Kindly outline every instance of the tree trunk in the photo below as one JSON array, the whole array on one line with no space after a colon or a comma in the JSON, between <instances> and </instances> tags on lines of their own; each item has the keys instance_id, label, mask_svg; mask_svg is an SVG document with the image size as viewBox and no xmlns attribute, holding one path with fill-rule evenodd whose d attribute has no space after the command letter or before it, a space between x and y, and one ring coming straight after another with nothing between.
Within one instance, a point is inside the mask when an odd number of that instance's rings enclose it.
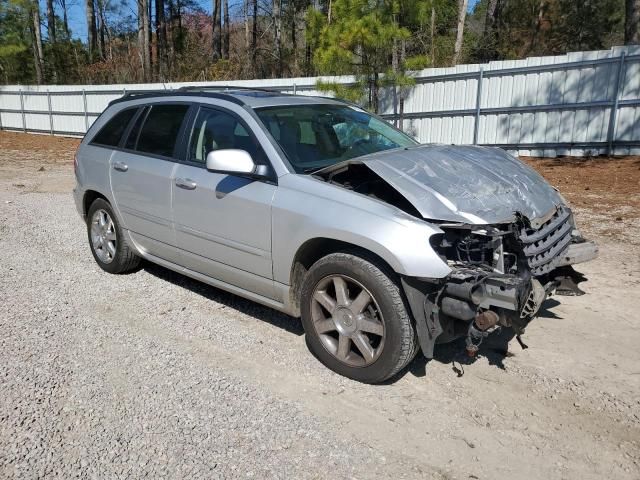
<instances>
[{"instance_id":1,"label":"tree trunk","mask_svg":"<svg viewBox=\"0 0 640 480\"><path fill-rule=\"evenodd\" d=\"M257 67L257 34L258 28L257 24L258 16L258 0L252 0L252 18L253 18L251 39L252 71L255 79L259 76L256 71Z\"/></svg>"},{"instance_id":2,"label":"tree trunk","mask_svg":"<svg viewBox=\"0 0 640 480\"><path fill-rule=\"evenodd\" d=\"M626 0L625 5L625 45L633 45L640 44L640 0Z\"/></svg>"},{"instance_id":3,"label":"tree trunk","mask_svg":"<svg viewBox=\"0 0 640 480\"><path fill-rule=\"evenodd\" d=\"M96 23L96 19L94 9L94 0L86 0L86 14L88 37L88 46L89 58L90 62L92 62L97 52L97 40Z\"/></svg>"},{"instance_id":4,"label":"tree trunk","mask_svg":"<svg viewBox=\"0 0 640 480\"><path fill-rule=\"evenodd\" d=\"M223 0L223 22L224 20L223 29L223 40L222 44L223 48L222 55L224 59L229 59L230 45L230 26L229 9L228 0Z\"/></svg>"},{"instance_id":5,"label":"tree trunk","mask_svg":"<svg viewBox=\"0 0 640 480\"><path fill-rule=\"evenodd\" d=\"M164 81L166 80L167 72L167 32L165 16L164 0L155 0L156 16L156 27L157 49L157 67L159 80Z\"/></svg>"},{"instance_id":6,"label":"tree trunk","mask_svg":"<svg viewBox=\"0 0 640 480\"><path fill-rule=\"evenodd\" d=\"M297 32L297 27L296 23L297 17L297 10L295 2L291 2L291 8L293 9L291 17L291 23L290 28L291 38L290 36L291 41L294 65L293 66L293 74L298 76L298 64L299 66L298 57Z\"/></svg>"},{"instance_id":7,"label":"tree trunk","mask_svg":"<svg viewBox=\"0 0 640 480\"><path fill-rule=\"evenodd\" d=\"M66 40L70 38L70 33L68 21L68 16L67 9L66 0L58 0L58 4L59 4L63 11L63 26Z\"/></svg>"},{"instance_id":8,"label":"tree trunk","mask_svg":"<svg viewBox=\"0 0 640 480\"><path fill-rule=\"evenodd\" d=\"M146 17L147 34L146 38L147 42L146 48L147 47L149 62L149 77L152 81L153 77L153 73L154 65L152 54L153 34L152 20L153 14L153 0L146 0L147 6L147 19Z\"/></svg>"},{"instance_id":9,"label":"tree trunk","mask_svg":"<svg viewBox=\"0 0 640 480\"><path fill-rule=\"evenodd\" d=\"M496 48L498 41L498 30L497 25L500 9L501 0L488 0L487 9L483 30L482 43L482 53L481 60L488 61L496 58Z\"/></svg>"},{"instance_id":10,"label":"tree trunk","mask_svg":"<svg viewBox=\"0 0 640 480\"><path fill-rule=\"evenodd\" d=\"M108 47L108 54L106 51L104 37L102 40L103 56L107 57L109 60L113 60L112 43L112 38L111 31L106 21L106 15L104 9L104 0L101 0L99 12L102 32L102 35L106 35Z\"/></svg>"},{"instance_id":11,"label":"tree trunk","mask_svg":"<svg viewBox=\"0 0 640 480\"><path fill-rule=\"evenodd\" d=\"M54 5L53 0L46 0L47 12L47 29L49 41L52 47L51 51L52 55L51 61L50 63L51 67L51 71L53 79L53 83L58 83L57 69L56 67L57 61L55 44L57 43L56 36L55 20Z\"/></svg>"},{"instance_id":12,"label":"tree trunk","mask_svg":"<svg viewBox=\"0 0 640 480\"><path fill-rule=\"evenodd\" d=\"M174 56L175 47L174 44L174 31L173 27L174 15L174 7L173 0L167 0L168 17L165 22L166 27L167 49L167 72L169 76L171 73L171 67Z\"/></svg>"},{"instance_id":13,"label":"tree trunk","mask_svg":"<svg viewBox=\"0 0 640 480\"><path fill-rule=\"evenodd\" d=\"M436 15L435 8L432 3L431 13L430 36L431 58L431 67L435 66L435 27Z\"/></svg>"},{"instance_id":14,"label":"tree trunk","mask_svg":"<svg viewBox=\"0 0 640 480\"><path fill-rule=\"evenodd\" d=\"M97 13L98 36L98 45L99 53L102 60L106 59L105 36L105 26L104 17L105 19L104 10L104 0L97 0L98 14Z\"/></svg>"},{"instance_id":15,"label":"tree trunk","mask_svg":"<svg viewBox=\"0 0 640 480\"><path fill-rule=\"evenodd\" d=\"M499 0L488 0L484 28L484 36L487 36L493 29L495 24L496 18L497 6Z\"/></svg>"},{"instance_id":16,"label":"tree trunk","mask_svg":"<svg viewBox=\"0 0 640 480\"><path fill-rule=\"evenodd\" d=\"M277 76L281 78L283 75L282 43L281 40L282 18L281 11L281 0L273 0L272 7L272 13L274 24L274 42L277 58Z\"/></svg>"},{"instance_id":17,"label":"tree trunk","mask_svg":"<svg viewBox=\"0 0 640 480\"><path fill-rule=\"evenodd\" d=\"M40 18L39 2L33 1L31 5L31 24L30 29L32 34L32 38L34 57L34 64L36 72L36 79L38 84L44 84L44 66L42 42L40 27L41 23Z\"/></svg>"},{"instance_id":18,"label":"tree trunk","mask_svg":"<svg viewBox=\"0 0 640 480\"><path fill-rule=\"evenodd\" d=\"M399 106L399 126L400 130L404 131L404 109L405 89L401 87L400 91ZM406 57L406 39L401 39L400 64L404 70L404 64Z\"/></svg>"},{"instance_id":19,"label":"tree trunk","mask_svg":"<svg viewBox=\"0 0 640 480\"><path fill-rule=\"evenodd\" d=\"M250 48L250 32L249 9L249 0L244 0L243 4L244 16L245 38L245 46L247 50Z\"/></svg>"},{"instance_id":20,"label":"tree trunk","mask_svg":"<svg viewBox=\"0 0 640 480\"><path fill-rule=\"evenodd\" d=\"M222 51L221 20L221 0L213 0L212 25L212 30L213 38L212 36L213 48L213 60L216 61L222 58Z\"/></svg>"},{"instance_id":21,"label":"tree trunk","mask_svg":"<svg viewBox=\"0 0 640 480\"><path fill-rule=\"evenodd\" d=\"M456 40L454 48L453 65L457 65L460 58L462 48L465 22L468 4L468 0L458 0L458 6L459 10L458 14L457 31Z\"/></svg>"},{"instance_id":22,"label":"tree trunk","mask_svg":"<svg viewBox=\"0 0 640 480\"><path fill-rule=\"evenodd\" d=\"M53 0L46 0L47 10L47 22L49 42L53 44L57 43L56 42L56 37L55 18Z\"/></svg>"},{"instance_id":23,"label":"tree trunk","mask_svg":"<svg viewBox=\"0 0 640 480\"><path fill-rule=\"evenodd\" d=\"M397 81L399 73L399 43L397 38L393 38L392 55L392 71L395 76L394 81L392 86L393 106L394 119L393 123L397 128L398 124L398 120L397 116L398 112L398 90ZM396 16L394 14L394 24L398 25L397 24Z\"/></svg>"},{"instance_id":24,"label":"tree trunk","mask_svg":"<svg viewBox=\"0 0 640 480\"><path fill-rule=\"evenodd\" d=\"M525 52L525 55L529 55L533 50L537 41L540 31L544 17L544 12L546 5L546 0L541 0L539 4L538 13L536 21L536 25L528 46Z\"/></svg>"},{"instance_id":25,"label":"tree trunk","mask_svg":"<svg viewBox=\"0 0 640 480\"><path fill-rule=\"evenodd\" d=\"M150 81L151 73L151 68L149 44L149 27L148 0L137 0L138 14L138 46L141 63L143 81L147 82Z\"/></svg>"}]
</instances>

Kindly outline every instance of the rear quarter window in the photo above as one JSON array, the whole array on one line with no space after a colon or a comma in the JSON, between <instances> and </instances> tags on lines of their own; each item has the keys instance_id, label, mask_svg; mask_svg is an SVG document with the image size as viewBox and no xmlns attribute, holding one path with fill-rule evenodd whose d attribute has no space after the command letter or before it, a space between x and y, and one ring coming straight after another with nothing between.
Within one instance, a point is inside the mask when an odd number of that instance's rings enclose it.
<instances>
[{"instance_id":1,"label":"rear quarter window","mask_svg":"<svg viewBox=\"0 0 640 480\"><path fill-rule=\"evenodd\" d=\"M93 144L115 147L119 145L120 140L129 123L137 111L137 107L123 110L112 117L100 130L93 138L91 142Z\"/></svg>"}]
</instances>

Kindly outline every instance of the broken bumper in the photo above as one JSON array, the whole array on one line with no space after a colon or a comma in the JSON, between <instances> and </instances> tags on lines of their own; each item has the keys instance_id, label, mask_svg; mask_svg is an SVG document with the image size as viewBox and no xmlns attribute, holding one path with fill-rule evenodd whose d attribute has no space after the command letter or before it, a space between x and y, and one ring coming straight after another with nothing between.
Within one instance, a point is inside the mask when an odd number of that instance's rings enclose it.
<instances>
[{"instance_id":1,"label":"broken bumper","mask_svg":"<svg viewBox=\"0 0 640 480\"><path fill-rule=\"evenodd\" d=\"M572 243L557 261L556 267L564 266L582 263L595 259L598 255L598 248L594 241L584 241L579 243Z\"/></svg>"}]
</instances>

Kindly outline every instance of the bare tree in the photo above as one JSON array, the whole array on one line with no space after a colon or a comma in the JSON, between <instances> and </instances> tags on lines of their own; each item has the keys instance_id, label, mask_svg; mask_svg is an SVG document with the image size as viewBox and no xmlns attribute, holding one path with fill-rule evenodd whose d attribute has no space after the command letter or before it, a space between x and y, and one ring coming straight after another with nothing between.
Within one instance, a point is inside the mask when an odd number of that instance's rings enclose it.
<instances>
[{"instance_id":1,"label":"bare tree","mask_svg":"<svg viewBox=\"0 0 640 480\"><path fill-rule=\"evenodd\" d=\"M298 75L298 51L297 28L297 24L298 8L296 0L289 1L290 9L290 38L293 57L293 69L294 75Z\"/></svg>"},{"instance_id":2,"label":"bare tree","mask_svg":"<svg viewBox=\"0 0 640 480\"><path fill-rule=\"evenodd\" d=\"M156 64L159 80L165 80L167 76L168 55L167 52L167 27L165 17L165 11L164 0L155 0L155 13L156 27L157 49L157 59Z\"/></svg>"},{"instance_id":3,"label":"bare tree","mask_svg":"<svg viewBox=\"0 0 640 480\"><path fill-rule=\"evenodd\" d=\"M138 46L142 69L143 77L144 81L148 82L151 78L151 69L149 37L149 17L148 0L137 0L138 14Z\"/></svg>"},{"instance_id":4,"label":"bare tree","mask_svg":"<svg viewBox=\"0 0 640 480\"><path fill-rule=\"evenodd\" d=\"M50 64L54 84L58 82L57 68L56 65L57 62L55 46L56 42L56 35L55 16L54 5L53 0L46 0L47 16L47 30L49 42L55 47L51 50L52 56Z\"/></svg>"},{"instance_id":5,"label":"bare tree","mask_svg":"<svg viewBox=\"0 0 640 480\"><path fill-rule=\"evenodd\" d=\"M224 21L223 30L222 55L224 59L229 59L230 43L230 28L229 9L228 0L223 0L223 9Z\"/></svg>"},{"instance_id":6,"label":"bare tree","mask_svg":"<svg viewBox=\"0 0 640 480\"><path fill-rule=\"evenodd\" d=\"M58 5L59 4L63 11L63 25L65 36L67 39L70 37L70 33L68 19L67 4L67 0L57 0Z\"/></svg>"},{"instance_id":7,"label":"bare tree","mask_svg":"<svg viewBox=\"0 0 640 480\"><path fill-rule=\"evenodd\" d=\"M466 16L468 5L468 0L458 0L458 14L457 31L455 44L454 48L453 65L457 64L459 60L462 48L464 31Z\"/></svg>"},{"instance_id":8,"label":"bare tree","mask_svg":"<svg viewBox=\"0 0 640 480\"><path fill-rule=\"evenodd\" d=\"M30 7L30 12L31 20L30 29L32 38L34 58L34 67L35 65L37 83L40 84L44 83L44 63L42 42L41 33L41 22L39 4L37 0L32 0Z\"/></svg>"},{"instance_id":9,"label":"bare tree","mask_svg":"<svg viewBox=\"0 0 640 480\"><path fill-rule=\"evenodd\" d=\"M88 49L90 61L92 61L97 51L97 30L95 13L94 8L94 0L86 0L86 12L88 43Z\"/></svg>"},{"instance_id":10,"label":"bare tree","mask_svg":"<svg viewBox=\"0 0 640 480\"><path fill-rule=\"evenodd\" d=\"M277 71L276 73L278 77L282 77L283 75L282 41L282 23L281 0L273 0L272 7L272 15L274 26L274 42L276 51L277 59Z\"/></svg>"},{"instance_id":11,"label":"bare tree","mask_svg":"<svg viewBox=\"0 0 640 480\"><path fill-rule=\"evenodd\" d=\"M252 71L255 79L258 72L256 71L257 67L257 36L258 28L257 24L258 12L258 0L252 0L252 17L253 21L252 25L251 44L251 60Z\"/></svg>"},{"instance_id":12,"label":"bare tree","mask_svg":"<svg viewBox=\"0 0 640 480\"><path fill-rule=\"evenodd\" d=\"M101 54L103 58L113 59L113 53L112 36L111 31L107 22L107 16L105 11L106 7L106 0L98 0L100 27L100 46ZM108 45L108 52L106 46L106 45ZM105 35L106 37L106 43L105 40Z\"/></svg>"},{"instance_id":13,"label":"bare tree","mask_svg":"<svg viewBox=\"0 0 640 480\"><path fill-rule=\"evenodd\" d=\"M46 0L47 12L47 30L49 41L52 43L56 43L55 15L54 8L53 0Z\"/></svg>"},{"instance_id":14,"label":"bare tree","mask_svg":"<svg viewBox=\"0 0 640 480\"><path fill-rule=\"evenodd\" d=\"M105 40L106 34L105 30L104 13L104 0L97 0L96 4L98 11L96 17L97 30L98 38L98 49L100 57L103 61L106 57L106 49Z\"/></svg>"},{"instance_id":15,"label":"bare tree","mask_svg":"<svg viewBox=\"0 0 640 480\"><path fill-rule=\"evenodd\" d=\"M435 33L436 13L435 6L432 0L431 8L430 31L430 38L431 60L432 66L435 65Z\"/></svg>"},{"instance_id":16,"label":"bare tree","mask_svg":"<svg viewBox=\"0 0 640 480\"><path fill-rule=\"evenodd\" d=\"M244 0L243 3L244 22L245 32L245 45L246 49L250 49L250 32L249 9L249 4L250 0Z\"/></svg>"},{"instance_id":17,"label":"bare tree","mask_svg":"<svg viewBox=\"0 0 640 480\"><path fill-rule=\"evenodd\" d=\"M628 45L640 44L640 0L626 0L625 5L625 44Z\"/></svg>"},{"instance_id":18,"label":"bare tree","mask_svg":"<svg viewBox=\"0 0 640 480\"><path fill-rule=\"evenodd\" d=\"M221 23L221 0L213 0L213 4L212 21L213 23L212 28L213 38L212 36L213 48L213 59L214 61L218 60L222 58L222 46Z\"/></svg>"}]
</instances>

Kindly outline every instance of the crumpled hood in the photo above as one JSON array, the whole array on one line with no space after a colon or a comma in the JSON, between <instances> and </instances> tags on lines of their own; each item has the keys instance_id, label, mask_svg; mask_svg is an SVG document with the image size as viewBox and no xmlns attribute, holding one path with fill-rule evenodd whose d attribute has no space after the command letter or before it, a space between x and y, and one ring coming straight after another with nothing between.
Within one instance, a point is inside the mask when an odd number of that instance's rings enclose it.
<instances>
[{"instance_id":1,"label":"crumpled hood","mask_svg":"<svg viewBox=\"0 0 640 480\"><path fill-rule=\"evenodd\" d=\"M537 173L519 160L499 148L469 146L422 145L415 147L379 152L352 161L363 163L397 190L427 219L476 224L494 224L514 221L516 212L527 217L534 225L563 202L558 192Z\"/></svg>"}]
</instances>

